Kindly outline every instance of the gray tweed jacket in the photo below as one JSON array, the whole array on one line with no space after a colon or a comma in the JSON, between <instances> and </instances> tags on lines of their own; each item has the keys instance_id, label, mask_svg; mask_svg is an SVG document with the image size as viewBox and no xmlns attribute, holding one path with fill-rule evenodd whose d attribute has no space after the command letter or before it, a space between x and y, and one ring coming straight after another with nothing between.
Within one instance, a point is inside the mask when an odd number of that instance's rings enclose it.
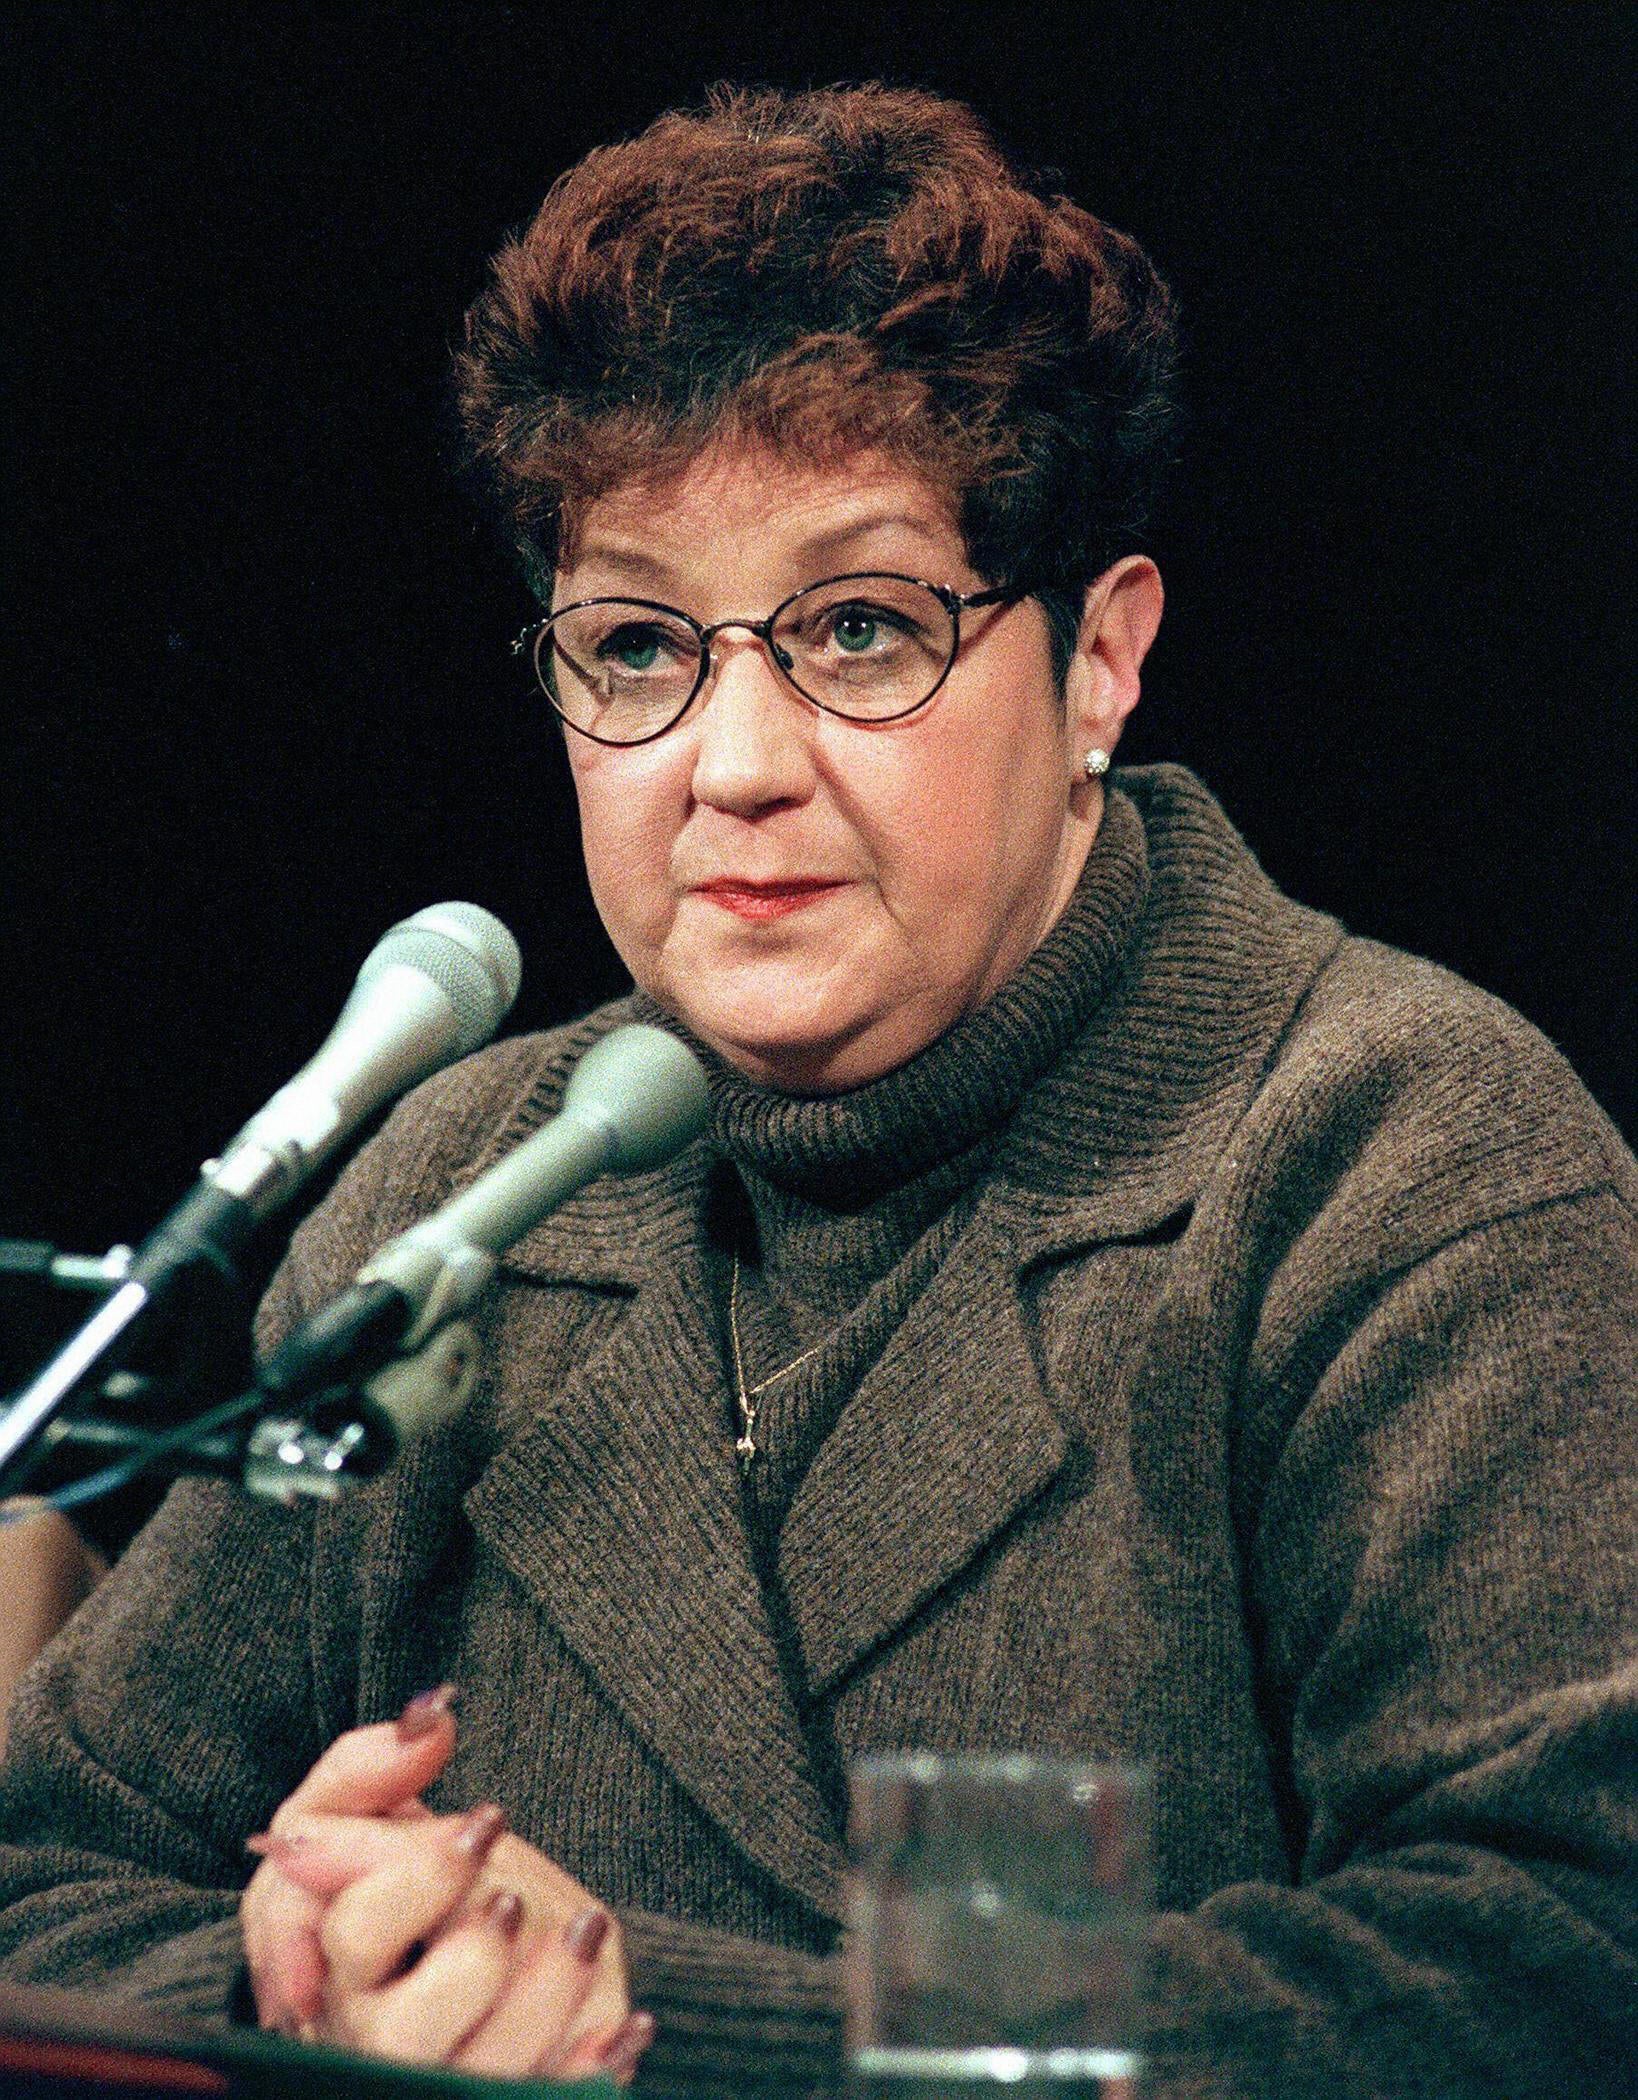
<instances>
[{"instance_id":1,"label":"gray tweed jacket","mask_svg":"<svg viewBox=\"0 0 1638 2100\"><path fill-rule=\"evenodd\" d=\"M6 1974L223 2009L234 1977L242 1846L333 1734L450 1675L466 1693L445 1803L487 1798L624 1915L638 1995L661 2020L645 2090L802 2091L833 2071L843 1844L812 1746L1028 1747L1149 1759L1159 1780L1154 2087L1165 2094L1438 2096L1615 2092L1638 2048L1638 1674L1634 1667L1634 1163L1550 1047L1496 1001L1281 898L1196 781L1161 767L1123 777L1092 867L1112 968L1092 1021L1015 1117L963 1229L876 1353L791 1505L778 1556L800 1667L782 1665L744 1538L699 1221L708 1145L663 1172L593 1188L519 1244L483 1311L487 1380L464 1419L331 1514L287 1517L211 1484L184 1485L24 1689L0 1803L0 1951ZM265 1313L271 1333L550 1112L569 1066L619 1007L557 1034L501 1044L420 1090L303 1229Z\"/></svg>"}]
</instances>

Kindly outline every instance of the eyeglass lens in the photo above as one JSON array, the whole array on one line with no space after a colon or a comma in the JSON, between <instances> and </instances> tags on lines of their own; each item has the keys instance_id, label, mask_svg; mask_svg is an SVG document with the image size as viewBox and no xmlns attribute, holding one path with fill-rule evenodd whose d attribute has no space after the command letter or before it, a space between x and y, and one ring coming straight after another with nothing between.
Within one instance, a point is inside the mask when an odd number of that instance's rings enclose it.
<instances>
[{"instance_id":1,"label":"eyeglass lens","mask_svg":"<svg viewBox=\"0 0 1638 2100\"><path fill-rule=\"evenodd\" d=\"M884 721L915 709L935 691L954 658L957 617L932 588L911 579L884 574L833 579L801 591L778 610L769 630L779 668L797 690L826 710L859 721ZM545 623L536 645L536 670L555 707L571 725L606 742L635 742L658 734L680 715L708 672L708 645L682 616L636 601L604 600L566 609Z\"/></svg>"}]
</instances>

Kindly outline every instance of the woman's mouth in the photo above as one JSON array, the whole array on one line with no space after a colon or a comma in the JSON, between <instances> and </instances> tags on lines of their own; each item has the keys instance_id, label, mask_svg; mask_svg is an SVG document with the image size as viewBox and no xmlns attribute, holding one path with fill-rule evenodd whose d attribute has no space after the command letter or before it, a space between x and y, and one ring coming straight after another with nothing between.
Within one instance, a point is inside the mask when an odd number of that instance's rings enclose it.
<instances>
[{"instance_id":1,"label":"woman's mouth","mask_svg":"<svg viewBox=\"0 0 1638 2100\"><path fill-rule=\"evenodd\" d=\"M694 893L746 920L766 920L782 917L803 908L842 888L841 882L823 878L797 878L775 881L751 881L725 876L697 886Z\"/></svg>"}]
</instances>

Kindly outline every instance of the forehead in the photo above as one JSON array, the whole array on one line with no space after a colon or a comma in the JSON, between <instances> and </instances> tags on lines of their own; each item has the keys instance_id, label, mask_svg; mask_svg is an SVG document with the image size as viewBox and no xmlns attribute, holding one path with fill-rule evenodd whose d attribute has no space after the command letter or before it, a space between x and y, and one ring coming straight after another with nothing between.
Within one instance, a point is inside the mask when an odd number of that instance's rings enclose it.
<instances>
[{"instance_id":1,"label":"forehead","mask_svg":"<svg viewBox=\"0 0 1638 2100\"><path fill-rule=\"evenodd\" d=\"M909 466L877 452L865 452L822 463L792 458L762 445L715 445L665 477L633 478L585 504L573 519L564 546L565 567L608 562L627 567L687 568L706 556L719 560L752 553L762 560L836 558L840 563L903 543L905 557L962 559L963 545L954 502L947 492Z\"/></svg>"}]
</instances>

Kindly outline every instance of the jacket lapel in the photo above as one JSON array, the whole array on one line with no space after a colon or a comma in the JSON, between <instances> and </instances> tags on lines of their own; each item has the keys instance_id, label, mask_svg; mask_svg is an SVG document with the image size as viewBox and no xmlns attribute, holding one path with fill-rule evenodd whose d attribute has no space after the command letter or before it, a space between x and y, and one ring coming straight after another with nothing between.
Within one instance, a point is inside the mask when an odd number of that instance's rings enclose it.
<instances>
[{"instance_id":1,"label":"jacket lapel","mask_svg":"<svg viewBox=\"0 0 1638 2100\"><path fill-rule=\"evenodd\" d=\"M796 1494L782 1535L780 1573L797 1627L810 1690L819 1696L974 1558L1058 1473L1068 1449L1064 1429L1043 1391L1016 1284L1014 1249L998 1242L983 1205L850 1400Z\"/></svg>"},{"instance_id":2,"label":"jacket lapel","mask_svg":"<svg viewBox=\"0 0 1638 2100\"><path fill-rule=\"evenodd\" d=\"M1195 1186L1186 1160L1141 1182L1107 1182L1091 1192L1046 1199L1001 1181L986 1191L965 1231L850 1400L795 1496L781 1541L780 1573L798 1630L810 1691L819 1697L949 1583L1051 1485L1071 1452L1063 1417L1042 1377L1038 1339L1027 1300L1029 1271L1097 1248L1142 1239L1186 1214Z\"/></svg>"},{"instance_id":3,"label":"jacket lapel","mask_svg":"<svg viewBox=\"0 0 1638 2100\"><path fill-rule=\"evenodd\" d=\"M500 1451L465 1500L472 1524L654 1752L749 1857L832 1919L838 1915L841 1856L838 1835L815 1782L781 1669L740 1517L737 1479L723 1409L722 1365L699 1308L708 1302L700 1257L693 1251L651 1270L614 1333ZM542 1293L540 1318L551 1317L551 1296Z\"/></svg>"}]
</instances>

